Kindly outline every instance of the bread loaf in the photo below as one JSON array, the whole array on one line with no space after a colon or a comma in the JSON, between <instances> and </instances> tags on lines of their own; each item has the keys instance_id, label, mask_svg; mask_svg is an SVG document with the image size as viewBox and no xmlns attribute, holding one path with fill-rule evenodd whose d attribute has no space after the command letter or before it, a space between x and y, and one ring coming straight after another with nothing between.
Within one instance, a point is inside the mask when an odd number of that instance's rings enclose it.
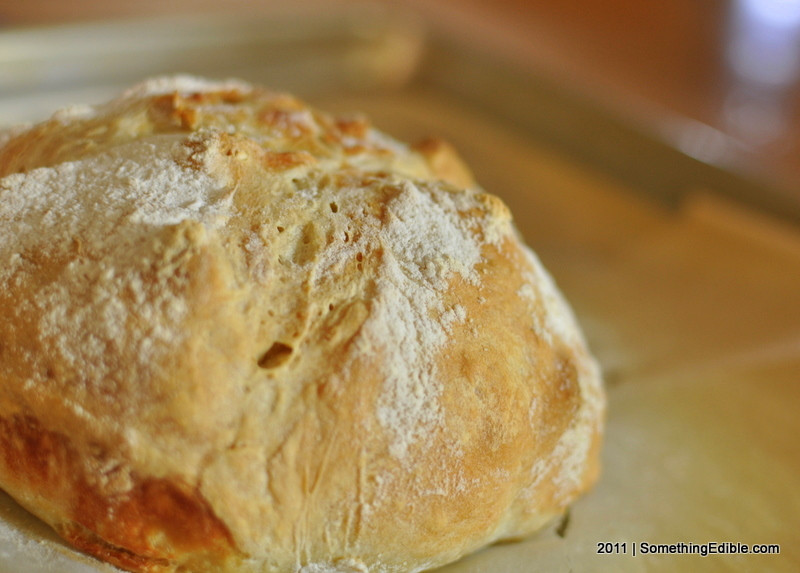
<instances>
[{"instance_id":1,"label":"bread loaf","mask_svg":"<svg viewBox=\"0 0 800 573\"><path fill-rule=\"evenodd\" d=\"M339 118L314 110L294 98L236 81L212 82L186 76L148 80L102 106L63 109L46 122L6 132L0 147L0 486L78 549L131 571L342 572L410 572L440 566L497 540L526 536L563 511L596 480L604 404L600 376L569 308L536 257L522 242L502 201L480 189L450 146L432 139L411 148L381 133L361 117Z\"/></svg>"}]
</instances>

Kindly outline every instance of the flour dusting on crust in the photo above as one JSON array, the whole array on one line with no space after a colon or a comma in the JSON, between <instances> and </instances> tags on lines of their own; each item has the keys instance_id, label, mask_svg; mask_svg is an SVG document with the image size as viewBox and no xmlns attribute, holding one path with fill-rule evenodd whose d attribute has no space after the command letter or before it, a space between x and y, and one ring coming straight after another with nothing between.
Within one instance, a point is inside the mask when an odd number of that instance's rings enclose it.
<instances>
[{"instance_id":1,"label":"flour dusting on crust","mask_svg":"<svg viewBox=\"0 0 800 573\"><path fill-rule=\"evenodd\" d=\"M181 76L148 80L104 105L67 107L45 122L0 134L0 441L0 485L80 548L128 569L165 573L176 570L406 573L443 565L490 542L530 531L558 513L594 480L604 404L599 375L571 311L538 259L522 243L503 202L483 192L451 147L434 141L409 146L378 131L362 116L335 117L312 108L294 97L233 80L222 82Z\"/></svg>"},{"instance_id":2,"label":"flour dusting on crust","mask_svg":"<svg viewBox=\"0 0 800 573\"><path fill-rule=\"evenodd\" d=\"M365 328L367 337L387 359L383 363L386 379L377 412L378 420L391 435L390 451L395 457L403 458L411 445L443 423L438 399L442 383L436 367L436 359L448 340L448 328L457 317L445 314L441 297L454 273L458 273L465 280L476 280L475 265L481 260L480 245L454 207L451 196L439 192L437 199L451 204L438 205L431 196L407 182L398 196L387 205L389 220L380 235L385 254L372 316Z\"/></svg>"}]
</instances>

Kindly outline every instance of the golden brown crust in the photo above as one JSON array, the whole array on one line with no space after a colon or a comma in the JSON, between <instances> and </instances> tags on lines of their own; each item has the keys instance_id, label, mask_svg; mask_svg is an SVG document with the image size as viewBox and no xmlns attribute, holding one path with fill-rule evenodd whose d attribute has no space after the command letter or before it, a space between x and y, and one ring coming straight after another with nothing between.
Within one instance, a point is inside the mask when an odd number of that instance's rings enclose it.
<instances>
[{"instance_id":1,"label":"golden brown crust","mask_svg":"<svg viewBox=\"0 0 800 573\"><path fill-rule=\"evenodd\" d=\"M604 403L599 374L567 306L534 255L520 243L503 202L481 191L451 147L433 140L411 149L374 130L364 118L332 118L292 98L239 83L212 84L186 78L148 82L100 108L69 111L11 137L0 153L0 278L0 424L3 452L0 485L80 549L132 571L415 571L443 564L494 541L528 534L559 513L596 479Z\"/></svg>"},{"instance_id":2,"label":"golden brown crust","mask_svg":"<svg viewBox=\"0 0 800 573\"><path fill-rule=\"evenodd\" d=\"M432 171L435 176L460 188L469 188L477 185L471 171L463 161L453 147L447 142L437 138L426 138L414 144L413 149L425 157Z\"/></svg>"},{"instance_id":3,"label":"golden brown crust","mask_svg":"<svg viewBox=\"0 0 800 573\"><path fill-rule=\"evenodd\" d=\"M0 419L0 475L4 484L13 492L24 491L24 502L36 510L41 502L48 514L55 505L61 513L53 524L58 533L80 550L126 569L136 571L166 571L177 554L185 553L201 555L204 563L222 562L236 552L228 529L216 518L199 492L173 479L133 478L132 486L123 494L109 495L99 478L112 479L117 467L103 468L103 474L87 474L82 454L76 451L69 438L62 434L45 430L36 417L17 415ZM102 456L102 452L93 452L92 457Z\"/></svg>"}]
</instances>

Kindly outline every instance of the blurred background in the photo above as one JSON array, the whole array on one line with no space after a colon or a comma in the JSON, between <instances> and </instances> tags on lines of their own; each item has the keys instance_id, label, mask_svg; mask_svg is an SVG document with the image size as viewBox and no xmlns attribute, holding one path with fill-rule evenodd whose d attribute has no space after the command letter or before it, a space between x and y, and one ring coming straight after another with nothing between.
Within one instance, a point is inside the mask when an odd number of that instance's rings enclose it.
<instances>
[{"instance_id":1,"label":"blurred background","mask_svg":"<svg viewBox=\"0 0 800 573\"><path fill-rule=\"evenodd\" d=\"M366 10L378 7L415 15L427 26L462 38L554 82L638 128L656 135L691 157L757 178L792 203L800 200L800 0L671 0L667 2L628 0L584 0L580 2L554 2L547 0L405 0L390 2L300 1L288 3L271 0L145 0L134 2L115 0L25 0L0 2L0 25L5 29L159 16L258 15L331 12L361 4Z\"/></svg>"}]
</instances>

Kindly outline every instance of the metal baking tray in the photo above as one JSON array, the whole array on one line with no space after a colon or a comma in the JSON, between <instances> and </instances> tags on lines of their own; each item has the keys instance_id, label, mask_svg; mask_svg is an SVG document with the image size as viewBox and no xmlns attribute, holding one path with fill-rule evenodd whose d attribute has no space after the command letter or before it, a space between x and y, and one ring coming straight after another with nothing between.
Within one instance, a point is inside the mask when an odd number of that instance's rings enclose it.
<instances>
[{"instance_id":1,"label":"metal baking tray","mask_svg":"<svg viewBox=\"0 0 800 573\"><path fill-rule=\"evenodd\" d=\"M451 141L471 165L480 183L511 206L519 227L571 301L605 373L610 402L602 478L596 488L573 505L568 515L528 540L494 546L442 569L442 573L546 571L800 570L800 445L795 407L800 396L800 205L790 194L690 157L668 143L634 128L561 85L497 57L472 36L469 43L438 31L436 26L402 12L356 7L300 16L157 19L3 31L0 35L0 125L42 119L66 104L100 102L147 76L180 72L220 78L237 77L295 93L317 107L340 112L364 112L382 129L408 141L435 134ZM114 570L67 549L48 528L0 493L0 571L79 572ZM632 555L642 543L699 545L708 543L779 544L780 555L716 554Z\"/></svg>"}]
</instances>

